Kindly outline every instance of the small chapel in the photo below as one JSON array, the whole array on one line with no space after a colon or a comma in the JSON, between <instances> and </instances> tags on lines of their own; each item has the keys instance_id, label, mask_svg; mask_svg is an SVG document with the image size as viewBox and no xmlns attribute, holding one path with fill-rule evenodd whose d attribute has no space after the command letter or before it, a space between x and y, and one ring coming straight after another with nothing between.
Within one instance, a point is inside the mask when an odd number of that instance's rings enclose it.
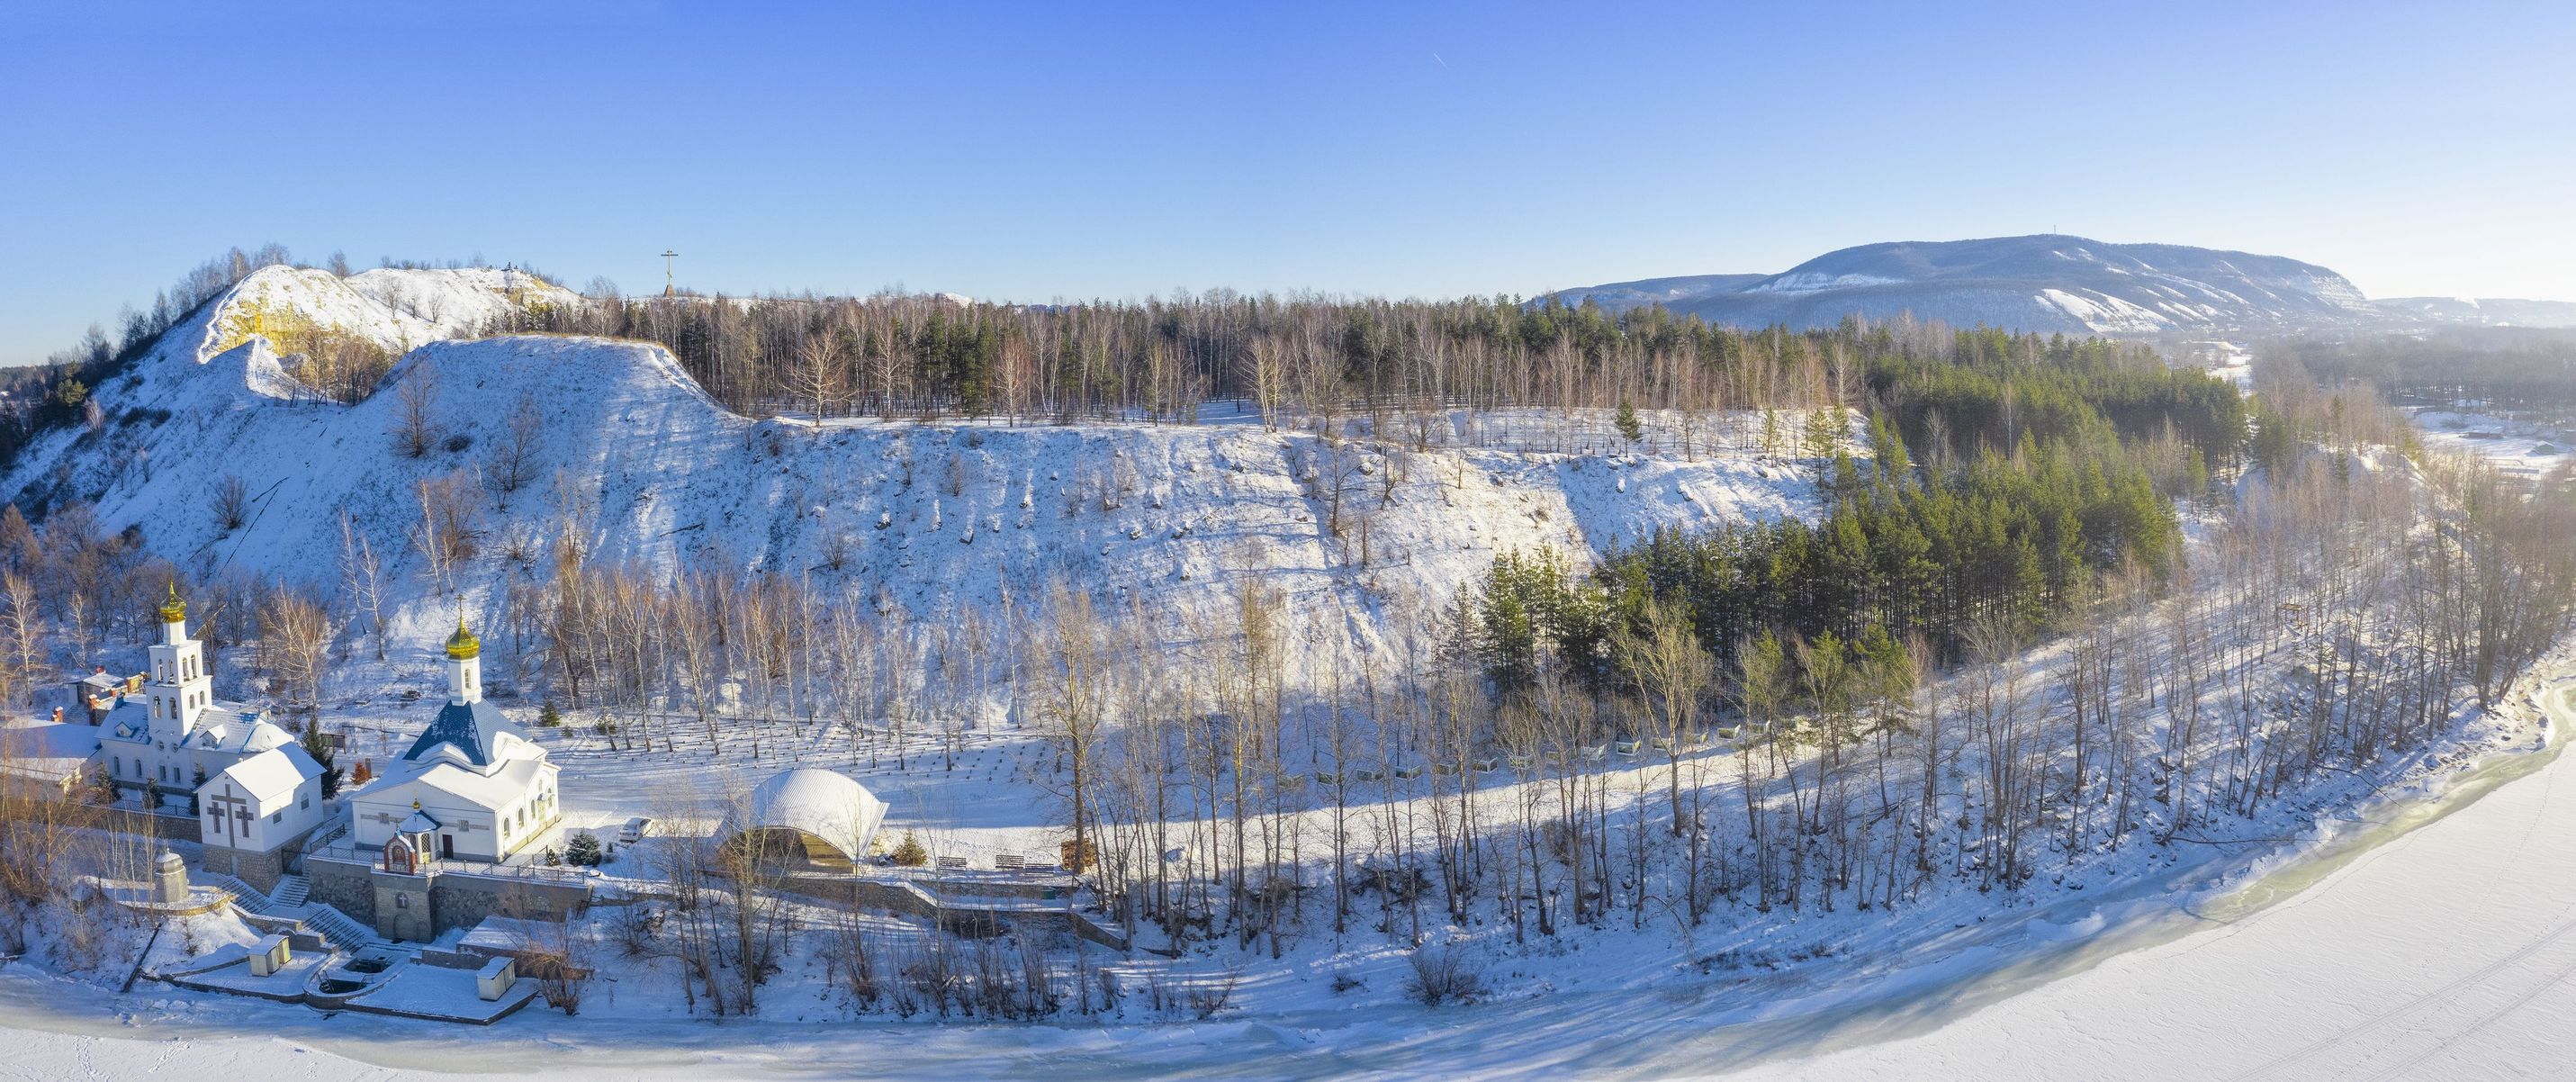
<instances>
[{"instance_id":1,"label":"small chapel","mask_svg":"<svg viewBox=\"0 0 2576 1082\"><path fill-rule=\"evenodd\" d=\"M398 849L407 863L433 859L501 862L544 834L561 817L557 796L558 768L527 734L482 697L478 637L461 621L444 646L451 694L415 742L388 770L386 779L349 797L353 841L362 848L381 849L390 861Z\"/></svg>"}]
</instances>

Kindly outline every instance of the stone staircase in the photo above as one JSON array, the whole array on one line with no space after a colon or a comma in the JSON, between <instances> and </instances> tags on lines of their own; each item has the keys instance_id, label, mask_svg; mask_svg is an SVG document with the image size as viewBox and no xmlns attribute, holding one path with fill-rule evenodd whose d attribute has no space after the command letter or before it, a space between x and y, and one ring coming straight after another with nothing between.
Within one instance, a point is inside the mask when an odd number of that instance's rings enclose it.
<instances>
[{"instance_id":1,"label":"stone staircase","mask_svg":"<svg viewBox=\"0 0 2576 1082\"><path fill-rule=\"evenodd\" d=\"M370 929L326 903L308 903L304 908L302 920L305 926L344 950L355 951L364 947L386 942Z\"/></svg>"},{"instance_id":2,"label":"stone staircase","mask_svg":"<svg viewBox=\"0 0 2576 1082\"><path fill-rule=\"evenodd\" d=\"M236 907L262 919L262 923L290 925L314 933L343 950L353 951L386 942L365 925L328 904L309 900L310 879L300 874L282 877L272 892L262 892L232 875L214 874L203 877L235 896Z\"/></svg>"},{"instance_id":3,"label":"stone staircase","mask_svg":"<svg viewBox=\"0 0 2576 1082\"><path fill-rule=\"evenodd\" d=\"M243 881L229 874L199 872L198 877L233 895L238 908L253 913L269 915L273 904L267 895Z\"/></svg>"}]
</instances>

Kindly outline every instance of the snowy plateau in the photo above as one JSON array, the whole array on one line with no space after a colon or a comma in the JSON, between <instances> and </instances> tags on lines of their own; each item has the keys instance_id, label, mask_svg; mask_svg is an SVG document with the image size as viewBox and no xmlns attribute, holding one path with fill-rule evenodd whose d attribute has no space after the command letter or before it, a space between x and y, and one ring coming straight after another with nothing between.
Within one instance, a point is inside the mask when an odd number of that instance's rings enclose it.
<instances>
[{"instance_id":1,"label":"snowy plateau","mask_svg":"<svg viewBox=\"0 0 2576 1082\"><path fill-rule=\"evenodd\" d=\"M2559 652L2489 712L2464 711L2440 739L2281 798L2217 836L2065 854L2042 881L2008 899L1953 882L1909 906L1770 914L1734 907L1693 930L1666 916L1619 918L1527 950L1508 949L1501 926L1443 930L1484 968L1484 1002L1422 1007L1402 990L1414 961L1365 925L1276 947L1087 959L1128 992L1126 1010L1039 1022L849 1016L830 967L802 953L781 967L755 1019L692 1019L670 969L594 954L603 979L577 1017L531 1009L484 1030L235 999L49 971L38 957L0 967L0 1021L14 1047L7 1070L33 1077L253 1074L266 1078L517 1077L1679 1077L2385 1077L2514 1073L2563 1062L2563 1041L2529 1022L2576 1010L2576 859L2563 844L2576 800L2557 800L2571 658ZM1606 417L1444 412L1413 439L1330 440L1244 412L1187 424L832 421L737 416L714 403L660 346L590 337L471 337L513 303L585 304L571 293L488 270L375 270L349 277L274 266L240 281L97 394L101 423L44 436L0 482L23 505L79 504L190 572L332 583L352 532L386 557L391 661L352 650L321 704L369 753L420 718L402 696L434 685L432 650L461 620L494 628L554 537L576 535L594 562L668 575L695 559L790 574L915 629L1036 603L1056 582L1073 584L1158 630L1145 648L1171 667L1222 664L1210 641L1252 579L1281 592L1287 683L1312 690L1350 679L1356 659L1437 649L1405 637L1508 552L1553 549L1585 561L1659 529L1816 515L1815 465L1747 452L1753 417L1710 417L1693 454L1676 450L1676 419L1654 417L1656 451L1631 450ZM536 732L563 770L565 825L607 831L639 815L701 829L669 809L790 764L842 768L887 800L887 829L975 855L1055 851L1045 742L996 672L969 731L912 746L904 763L796 728L639 754L576 726ZM263 328L330 326L401 356L386 384L434 382L443 444L420 460L388 452L403 404L390 392L341 406L298 384ZM527 407L542 416L527 485L489 508L481 554L441 573L410 543L423 479L478 469ZM2100 293L2016 290L2076 325L2175 323L2212 288L2159 283L2152 309ZM138 967L258 939L242 921L218 913L173 924ZM1630 749L1594 771L1632 812L1659 801L1660 765ZM1780 278L1773 296L1886 287L1866 270L1824 266ZM1143 992L1224 985L1231 998L1206 1012L1148 1010ZM233 477L250 496L245 523L226 530L204 506ZM1369 507L1366 531L1326 529L1337 495ZM2362 460L2363 483L2407 490L2402 463ZM1426 801L1389 781L1369 826ZM1495 780L1492 800L1539 799L1535 776ZM2317 306L2360 304L2330 280L2301 278ZM486 635L490 674L519 677L499 636ZM2297 1024L2248 1024L2297 998ZM652 842L605 882L640 873ZM2033 667L2064 660L2059 643L2034 651ZM888 917L870 935L915 935ZM523 723L537 704L500 700Z\"/></svg>"}]
</instances>

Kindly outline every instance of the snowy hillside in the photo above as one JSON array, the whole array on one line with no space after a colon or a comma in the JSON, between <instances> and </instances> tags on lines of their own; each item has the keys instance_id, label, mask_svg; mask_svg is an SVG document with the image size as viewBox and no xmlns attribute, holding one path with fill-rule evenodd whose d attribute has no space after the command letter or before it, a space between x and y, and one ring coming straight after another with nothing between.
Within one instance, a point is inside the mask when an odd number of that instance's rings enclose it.
<instances>
[{"instance_id":1,"label":"snowy hillside","mask_svg":"<svg viewBox=\"0 0 2576 1082\"><path fill-rule=\"evenodd\" d=\"M2198 329L2341 325L2384 318L2350 282L2329 269L2291 259L2173 245L2113 244L2073 236L2041 235L1947 242L1906 242L1863 245L1826 254L1775 276L1724 275L1595 286L1561 293L1570 302L1589 296L1617 308L1653 302L1720 322L1741 325L1831 326L1850 314L1881 322L1905 315L1963 326L1982 324L2026 331L2127 335Z\"/></svg>"},{"instance_id":2,"label":"snowy hillside","mask_svg":"<svg viewBox=\"0 0 2576 1082\"><path fill-rule=\"evenodd\" d=\"M2545 328L2576 327L2576 302L2495 298L2410 297L2381 299L2375 304L2392 315L2428 323L2479 326L2503 326Z\"/></svg>"},{"instance_id":3,"label":"snowy hillside","mask_svg":"<svg viewBox=\"0 0 2576 1082\"><path fill-rule=\"evenodd\" d=\"M399 353L416 345L471 333L522 305L567 305L581 302L575 293L525 273L487 268L427 270L381 268L341 278L326 271L278 266L263 269L243 281L210 313L207 336L199 346L209 356L239 344L255 333L272 337L274 327L299 320L352 333Z\"/></svg>"},{"instance_id":4,"label":"snowy hillside","mask_svg":"<svg viewBox=\"0 0 2576 1082\"><path fill-rule=\"evenodd\" d=\"M1056 577L1122 603L1140 597L1178 641L1192 622L1227 612L1241 576L1258 571L1301 623L1295 649L1316 662L1378 642L1384 615L1442 601L1504 549L1595 550L1664 526L1800 513L1813 500L1796 467L1735 456L1692 462L1466 449L1411 451L1265 429L1251 417L1194 426L835 423L743 419L713 404L660 347L614 340L533 336L442 342L513 304L498 271L378 271L347 278L274 267L254 275L100 393L106 424L39 442L0 485L29 507L86 500L110 530L138 525L148 547L188 567L329 583L337 572L344 509L393 566L399 619L424 635L453 611L409 540L422 518L418 484L460 475L481 489L481 553L456 584L491 619L515 549L538 558L567 516L597 562L667 568L701 551L732 565L807 575L813 589L901 605L919 620L954 617L962 604L996 613L1006 594L1027 602ZM373 397L348 407L302 395L265 336L237 340L236 328L283 311L411 349ZM431 381L438 445L418 460L394 451L405 383ZM540 418L516 494L501 493L498 462L519 413ZM208 505L228 474L240 477L252 498L247 523L227 532Z\"/></svg>"}]
</instances>

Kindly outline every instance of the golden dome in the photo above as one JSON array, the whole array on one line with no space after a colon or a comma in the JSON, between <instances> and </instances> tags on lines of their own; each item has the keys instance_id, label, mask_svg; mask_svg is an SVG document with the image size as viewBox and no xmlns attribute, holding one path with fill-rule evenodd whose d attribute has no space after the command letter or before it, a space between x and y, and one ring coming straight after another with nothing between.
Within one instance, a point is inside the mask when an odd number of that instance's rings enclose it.
<instances>
[{"instance_id":1,"label":"golden dome","mask_svg":"<svg viewBox=\"0 0 2576 1082\"><path fill-rule=\"evenodd\" d=\"M459 660L476 658L479 654L479 639L467 627L461 615L455 632L445 642L446 652L449 658Z\"/></svg>"},{"instance_id":2,"label":"golden dome","mask_svg":"<svg viewBox=\"0 0 2576 1082\"><path fill-rule=\"evenodd\" d=\"M176 623L184 621L186 614L186 602L176 593L175 582L171 582L166 600L157 608L161 623Z\"/></svg>"}]
</instances>

